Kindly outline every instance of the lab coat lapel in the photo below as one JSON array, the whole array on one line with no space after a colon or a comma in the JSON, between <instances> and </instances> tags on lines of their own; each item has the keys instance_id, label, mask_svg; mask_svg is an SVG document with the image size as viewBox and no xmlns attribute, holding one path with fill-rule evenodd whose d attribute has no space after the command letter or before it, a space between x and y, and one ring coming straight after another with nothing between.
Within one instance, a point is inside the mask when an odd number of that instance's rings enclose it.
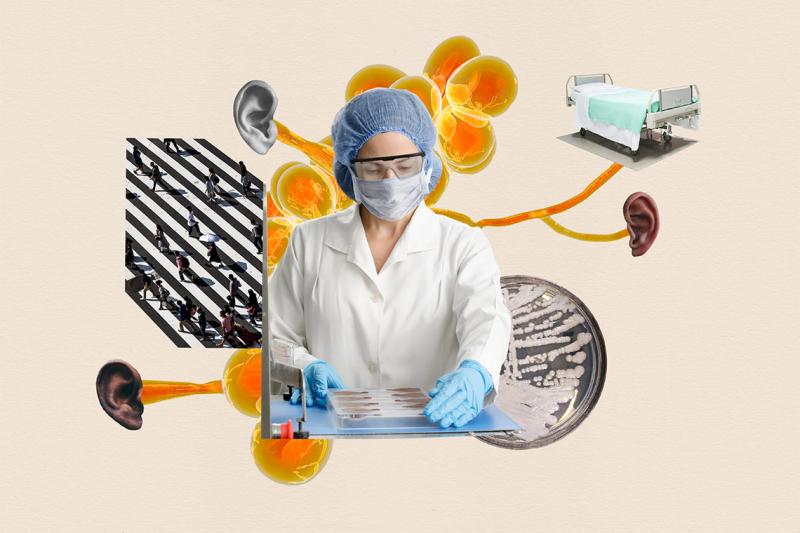
<instances>
[{"instance_id":1,"label":"lab coat lapel","mask_svg":"<svg viewBox=\"0 0 800 533\"><path fill-rule=\"evenodd\" d=\"M368 244L363 226L361 222L357 206L354 221L355 219L351 242L347 254L347 260L360 268L373 282L376 287L378 286L378 274L375 268L374 260Z\"/></svg>"},{"instance_id":2,"label":"lab coat lapel","mask_svg":"<svg viewBox=\"0 0 800 533\"><path fill-rule=\"evenodd\" d=\"M358 204L353 204L344 212L336 224L331 224L326 232L325 243L331 247L346 254L347 261L358 266L375 285L379 288L378 276L360 216ZM423 202L417 208L412 217L383 267L382 271L392 264L406 259L409 254L434 249L439 245L441 231L435 213Z\"/></svg>"},{"instance_id":3,"label":"lab coat lapel","mask_svg":"<svg viewBox=\"0 0 800 533\"><path fill-rule=\"evenodd\" d=\"M346 255L346 260L356 265L377 286L377 274L360 217L358 209L359 204L354 204L342 212L334 215L335 221L327 226L324 241L326 245Z\"/></svg>"},{"instance_id":4,"label":"lab coat lapel","mask_svg":"<svg viewBox=\"0 0 800 533\"><path fill-rule=\"evenodd\" d=\"M382 270L395 263L405 260L411 254L437 248L440 228L434 212L423 202L418 206L392 252L384 265Z\"/></svg>"}]
</instances>

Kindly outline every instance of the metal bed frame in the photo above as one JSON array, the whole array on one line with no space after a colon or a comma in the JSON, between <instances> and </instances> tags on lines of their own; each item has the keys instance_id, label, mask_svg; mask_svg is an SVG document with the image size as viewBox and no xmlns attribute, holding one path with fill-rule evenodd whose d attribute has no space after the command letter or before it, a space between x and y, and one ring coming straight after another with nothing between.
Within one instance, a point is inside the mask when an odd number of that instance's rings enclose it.
<instances>
[{"instance_id":1,"label":"metal bed frame","mask_svg":"<svg viewBox=\"0 0 800 533\"><path fill-rule=\"evenodd\" d=\"M647 112L641 129L646 131L648 139L652 139L652 130L661 130L661 136L664 143L670 143L672 136L672 123L679 119L687 118L700 114L700 92L698 87L694 84L683 86L658 89L652 92L647 104ZM572 75L567 80L565 86L566 106L570 107L576 104L570 94L570 82L573 81L573 87L588 83L606 83L613 84L613 80L610 74L605 73L585 75ZM650 111L654 98L657 94L660 104L660 111L656 112ZM586 130L581 127L580 135L585 138ZM636 156L638 151L632 151L632 155ZM696 101L692 100L696 97Z\"/></svg>"}]
</instances>

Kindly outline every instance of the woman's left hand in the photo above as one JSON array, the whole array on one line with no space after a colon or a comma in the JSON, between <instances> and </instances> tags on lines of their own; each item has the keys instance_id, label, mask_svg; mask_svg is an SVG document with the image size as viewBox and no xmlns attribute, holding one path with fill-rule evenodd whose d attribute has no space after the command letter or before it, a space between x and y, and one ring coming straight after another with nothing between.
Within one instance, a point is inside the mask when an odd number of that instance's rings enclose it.
<instances>
[{"instance_id":1,"label":"woman's left hand","mask_svg":"<svg viewBox=\"0 0 800 533\"><path fill-rule=\"evenodd\" d=\"M465 360L457 370L446 374L437 380L436 387L428 393L433 398L424 409L423 413L431 423L439 422L440 428L455 427L461 427L476 417L483 407L484 397L491 391L493 384L488 372L479 362L472 360Z\"/></svg>"}]
</instances>

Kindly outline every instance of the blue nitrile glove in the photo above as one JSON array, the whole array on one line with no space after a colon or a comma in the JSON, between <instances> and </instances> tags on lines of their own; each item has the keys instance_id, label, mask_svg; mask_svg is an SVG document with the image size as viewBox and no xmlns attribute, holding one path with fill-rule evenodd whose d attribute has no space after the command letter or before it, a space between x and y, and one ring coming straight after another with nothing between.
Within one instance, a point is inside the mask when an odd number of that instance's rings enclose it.
<instances>
[{"instance_id":1,"label":"blue nitrile glove","mask_svg":"<svg viewBox=\"0 0 800 533\"><path fill-rule=\"evenodd\" d=\"M433 423L439 422L441 428L446 428L450 426L461 427L474 418L482 409L485 396L493 389L493 381L487 370L475 360L467 359L454 371L446 374L437 380L436 387L428 393L432 398L422 413Z\"/></svg>"},{"instance_id":2,"label":"blue nitrile glove","mask_svg":"<svg viewBox=\"0 0 800 533\"><path fill-rule=\"evenodd\" d=\"M306 406L317 405L323 406L327 405L327 392L328 388L344 388L342 381L332 366L325 361L317 360L307 365L304 370L306 386ZM300 388L294 388L290 401L293 405L299 403L300 399Z\"/></svg>"}]
</instances>

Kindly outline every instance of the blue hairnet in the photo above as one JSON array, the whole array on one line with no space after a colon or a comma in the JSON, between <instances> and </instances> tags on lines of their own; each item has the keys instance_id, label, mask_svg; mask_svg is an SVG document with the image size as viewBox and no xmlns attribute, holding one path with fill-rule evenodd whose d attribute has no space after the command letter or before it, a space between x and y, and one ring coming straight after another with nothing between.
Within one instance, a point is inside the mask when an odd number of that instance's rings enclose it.
<instances>
[{"instance_id":1,"label":"blue hairnet","mask_svg":"<svg viewBox=\"0 0 800 533\"><path fill-rule=\"evenodd\" d=\"M423 171L431 170L429 192L434 189L442 173L442 162L433 151L437 136L436 128L425 106L416 95L407 90L383 88L373 88L354 97L336 114L331 130L334 152L334 174L341 189L349 197L355 201L352 180L348 167L363 145L375 134L390 131L395 131L405 134L425 155L425 164Z\"/></svg>"}]
</instances>

